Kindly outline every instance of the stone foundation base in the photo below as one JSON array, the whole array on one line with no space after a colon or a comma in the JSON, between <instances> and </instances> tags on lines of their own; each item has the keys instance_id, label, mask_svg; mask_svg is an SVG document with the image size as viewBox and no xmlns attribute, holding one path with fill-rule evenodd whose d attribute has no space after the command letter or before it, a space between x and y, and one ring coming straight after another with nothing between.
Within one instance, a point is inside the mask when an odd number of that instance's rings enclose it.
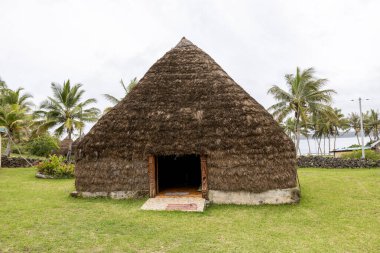
<instances>
[{"instance_id":1,"label":"stone foundation base","mask_svg":"<svg viewBox=\"0 0 380 253\"><path fill-rule=\"evenodd\" d=\"M300 191L298 187L293 188L283 189L270 190L265 192L257 193L241 191L235 192L221 191L213 190L209 190L208 195L210 202L218 204L239 204L250 205L273 204L283 204L298 203L300 199ZM71 196L76 197L90 198L103 197L108 197L114 199L134 199L148 196L148 192L138 191L125 191L103 192L79 192L75 191L71 193Z\"/></svg>"},{"instance_id":2,"label":"stone foundation base","mask_svg":"<svg viewBox=\"0 0 380 253\"><path fill-rule=\"evenodd\" d=\"M293 188L283 189L270 190L265 192L257 193L247 192L243 191L233 192L221 191L213 190L209 190L208 196L210 201L217 204L239 204L250 205L273 204L281 204L298 203L300 199L300 191L298 187Z\"/></svg>"},{"instance_id":3,"label":"stone foundation base","mask_svg":"<svg viewBox=\"0 0 380 253\"><path fill-rule=\"evenodd\" d=\"M109 197L113 199L134 199L138 198L145 197L149 194L144 192L138 191L123 191L103 192L79 192L75 191L70 194L70 195L74 197L92 198L103 197Z\"/></svg>"}]
</instances>

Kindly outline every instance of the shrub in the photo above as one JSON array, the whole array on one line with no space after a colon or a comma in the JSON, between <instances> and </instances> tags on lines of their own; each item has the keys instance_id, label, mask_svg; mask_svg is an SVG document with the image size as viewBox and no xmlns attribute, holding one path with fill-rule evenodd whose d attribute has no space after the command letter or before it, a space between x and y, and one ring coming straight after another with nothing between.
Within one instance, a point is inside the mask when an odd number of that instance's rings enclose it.
<instances>
[{"instance_id":1,"label":"shrub","mask_svg":"<svg viewBox=\"0 0 380 253\"><path fill-rule=\"evenodd\" d=\"M20 154L20 151L22 155L27 155L28 153L28 149L26 145L22 143L13 144L12 142L11 150L11 154ZM4 142L5 144L6 146L6 142ZM5 150L4 148L3 150Z\"/></svg>"},{"instance_id":2,"label":"shrub","mask_svg":"<svg viewBox=\"0 0 380 253\"><path fill-rule=\"evenodd\" d=\"M353 151L348 153L342 154L342 158L347 159L360 159L362 155L362 151L360 150L356 150L358 151ZM373 150L365 150L365 155L366 159L374 160L375 161L380 160L380 153L378 153Z\"/></svg>"},{"instance_id":3,"label":"shrub","mask_svg":"<svg viewBox=\"0 0 380 253\"><path fill-rule=\"evenodd\" d=\"M39 173L46 175L52 176L56 178L69 178L74 177L74 164L64 162L64 158L65 157L61 156L52 155L45 161L41 162L37 165L37 169Z\"/></svg>"},{"instance_id":4,"label":"shrub","mask_svg":"<svg viewBox=\"0 0 380 253\"><path fill-rule=\"evenodd\" d=\"M29 153L33 155L40 156L45 156L45 157L51 154L51 153L59 148L58 144L58 140L56 138L47 134L38 137L34 139L29 143L28 148Z\"/></svg>"}]
</instances>

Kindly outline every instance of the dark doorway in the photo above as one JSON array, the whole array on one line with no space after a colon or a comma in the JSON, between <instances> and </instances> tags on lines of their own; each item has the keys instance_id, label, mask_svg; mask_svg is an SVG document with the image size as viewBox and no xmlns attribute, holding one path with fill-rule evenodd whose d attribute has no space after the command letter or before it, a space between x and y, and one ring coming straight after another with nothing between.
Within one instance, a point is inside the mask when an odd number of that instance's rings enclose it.
<instances>
[{"instance_id":1,"label":"dark doorway","mask_svg":"<svg viewBox=\"0 0 380 253\"><path fill-rule=\"evenodd\" d=\"M158 181L157 183L159 192L169 189L186 188L192 188L198 190L201 186L201 164L199 155L185 155L179 156L171 155L169 156L157 156L157 171Z\"/></svg>"}]
</instances>

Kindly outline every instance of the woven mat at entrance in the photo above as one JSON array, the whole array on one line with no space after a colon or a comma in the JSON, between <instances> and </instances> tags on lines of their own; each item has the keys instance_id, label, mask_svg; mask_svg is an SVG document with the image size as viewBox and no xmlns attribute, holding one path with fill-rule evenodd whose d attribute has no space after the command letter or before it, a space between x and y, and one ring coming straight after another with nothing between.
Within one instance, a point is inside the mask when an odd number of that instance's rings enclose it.
<instances>
[{"instance_id":1,"label":"woven mat at entrance","mask_svg":"<svg viewBox=\"0 0 380 253\"><path fill-rule=\"evenodd\" d=\"M205 207L205 199L201 198L191 197L176 197L174 198L150 198L145 202L141 208L142 210L173 211L182 211L199 212L203 212Z\"/></svg>"},{"instance_id":2,"label":"woven mat at entrance","mask_svg":"<svg viewBox=\"0 0 380 253\"><path fill-rule=\"evenodd\" d=\"M197 204L193 203L189 204L168 204L166 208L166 210L170 210L185 211L193 211L197 210Z\"/></svg>"}]
</instances>

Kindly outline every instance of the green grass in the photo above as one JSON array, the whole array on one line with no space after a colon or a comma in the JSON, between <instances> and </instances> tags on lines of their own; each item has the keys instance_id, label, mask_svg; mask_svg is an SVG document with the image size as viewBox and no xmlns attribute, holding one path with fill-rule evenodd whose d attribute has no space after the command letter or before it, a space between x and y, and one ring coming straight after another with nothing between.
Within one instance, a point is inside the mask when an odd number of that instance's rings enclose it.
<instances>
[{"instance_id":1,"label":"green grass","mask_svg":"<svg viewBox=\"0 0 380 253\"><path fill-rule=\"evenodd\" d=\"M68 196L74 188L74 180L41 180L34 177L35 169L0 169L0 252L228 252L380 252L380 169L300 169L299 174L302 187L302 199L300 205L257 206L212 205L203 213L159 212L138 210L145 200L76 199Z\"/></svg>"},{"instance_id":2,"label":"green grass","mask_svg":"<svg viewBox=\"0 0 380 253\"><path fill-rule=\"evenodd\" d=\"M45 160L46 158L47 157L33 155L29 154L23 154L11 153L10 157L15 157L15 158L19 157L28 159L32 159Z\"/></svg>"}]
</instances>

